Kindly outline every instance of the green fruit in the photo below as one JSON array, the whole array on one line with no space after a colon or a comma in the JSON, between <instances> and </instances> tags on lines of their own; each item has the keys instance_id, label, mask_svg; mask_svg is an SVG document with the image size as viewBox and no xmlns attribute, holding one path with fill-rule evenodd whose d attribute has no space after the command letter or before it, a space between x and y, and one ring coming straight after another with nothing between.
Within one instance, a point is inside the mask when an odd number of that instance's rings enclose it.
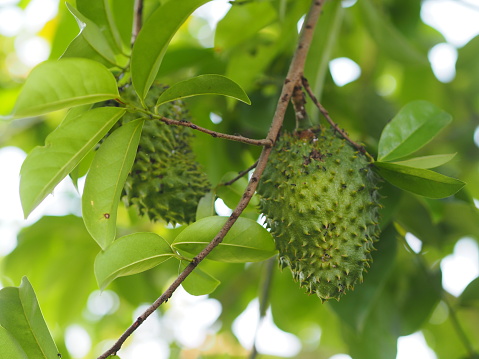
<instances>
[{"instance_id":1,"label":"green fruit","mask_svg":"<svg viewBox=\"0 0 479 359\"><path fill-rule=\"evenodd\" d=\"M330 129L312 128L314 129L292 133L284 133L278 140L272 152L257 191L261 197L260 206L279 250L279 261L282 268L290 267L295 281L310 293L316 293L322 300L337 299L349 289L353 289L356 283L363 280L363 273L372 260L370 252L374 249L372 244L379 237L378 216L378 178L372 171L366 157L359 153L345 140Z\"/></svg>"},{"instance_id":2,"label":"green fruit","mask_svg":"<svg viewBox=\"0 0 479 359\"><path fill-rule=\"evenodd\" d=\"M190 143L193 136L190 128L179 126L170 126L157 119L152 118L146 120L144 124L136 157L131 171L125 183L123 198L126 204L136 206L142 215L146 215L155 222L161 219L173 224L180 223L189 223L195 220L197 206L199 201L211 188L206 175L195 160ZM185 104L180 101L175 101L161 106L158 114L168 118L181 121L190 119ZM158 85L154 85L145 100L147 107L152 111L160 94L164 91L165 87ZM122 98L128 102L140 106L133 88L129 85L121 93ZM121 124L146 116L142 113L129 110L121 120Z\"/></svg>"}]
</instances>

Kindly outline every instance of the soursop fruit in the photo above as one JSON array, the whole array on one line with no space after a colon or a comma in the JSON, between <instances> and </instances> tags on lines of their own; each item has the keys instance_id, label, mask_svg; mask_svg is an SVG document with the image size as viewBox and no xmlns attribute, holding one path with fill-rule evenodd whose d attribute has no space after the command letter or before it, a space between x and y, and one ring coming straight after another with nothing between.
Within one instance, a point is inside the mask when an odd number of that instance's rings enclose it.
<instances>
[{"instance_id":1,"label":"soursop fruit","mask_svg":"<svg viewBox=\"0 0 479 359\"><path fill-rule=\"evenodd\" d=\"M305 131L282 134L275 145L258 188L260 198L260 207L273 236L279 253L279 263L282 268L290 267L294 280L309 293L316 293L322 300L337 299L358 282L363 281L363 272L370 266L373 244L379 236L378 215L379 208L378 177L374 174L366 157L358 152L332 129L313 128Z\"/></svg>"},{"instance_id":2,"label":"soursop fruit","mask_svg":"<svg viewBox=\"0 0 479 359\"><path fill-rule=\"evenodd\" d=\"M157 119L147 119L144 124L135 160L131 171L125 183L123 199L126 204L136 206L142 215L147 215L153 222L162 219L172 224L181 223L189 223L195 220L197 206L199 201L210 189L210 184L206 175L197 161L191 147L191 140L193 136L190 128L177 126L170 126ZM159 107L159 115L179 121L189 120L189 114L183 102L175 101ZM160 94L165 90L164 86L156 84L152 87L145 100L145 104L152 111ZM121 98L141 108L141 106L132 87L127 85L121 92ZM120 125L145 116L143 113L130 110L122 117Z\"/></svg>"}]
</instances>

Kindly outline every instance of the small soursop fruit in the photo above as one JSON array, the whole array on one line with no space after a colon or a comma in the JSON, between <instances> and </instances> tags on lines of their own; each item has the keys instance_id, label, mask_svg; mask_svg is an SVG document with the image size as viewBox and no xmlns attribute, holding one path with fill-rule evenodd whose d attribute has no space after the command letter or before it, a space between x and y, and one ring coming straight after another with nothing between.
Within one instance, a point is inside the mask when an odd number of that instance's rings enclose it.
<instances>
[{"instance_id":1,"label":"small soursop fruit","mask_svg":"<svg viewBox=\"0 0 479 359\"><path fill-rule=\"evenodd\" d=\"M180 223L189 223L195 220L197 206L200 199L209 191L211 187L206 175L201 169L196 160L190 144L192 137L191 129L184 127L167 125L156 119L147 119L144 124L136 157L131 171L125 183L123 199L127 205L135 205L142 215L147 215L151 220L156 221L162 219L173 224ZM158 113L165 117L176 120L189 120L189 114L183 102L175 101L161 106ZM160 85L154 85L145 100L146 105L151 109L155 106L157 98L166 88ZM132 87L128 86L121 93L123 99L140 107L139 103ZM144 114L133 111L128 111L121 120L122 124L145 116Z\"/></svg>"},{"instance_id":2,"label":"small soursop fruit","mask_svg":"<svg viewBox=\"0 0 479 359\"><path fill-rule=\"evenodd\" d=\"M353 289L355 284L363 279L363 271L370 266L373 243L379 237L378 214L379 208L377 186L379 179L372 171L366 157L359 153L345 140L330 129L313 128L309 130L292 133L284 133L278 140L272 152L258 189L261 198L260 206L279 250L279 261L282 268L290 267L295 281L310 293L316 293L322 300L337 299L349 289Z\"/></svg>"}]
</instances>

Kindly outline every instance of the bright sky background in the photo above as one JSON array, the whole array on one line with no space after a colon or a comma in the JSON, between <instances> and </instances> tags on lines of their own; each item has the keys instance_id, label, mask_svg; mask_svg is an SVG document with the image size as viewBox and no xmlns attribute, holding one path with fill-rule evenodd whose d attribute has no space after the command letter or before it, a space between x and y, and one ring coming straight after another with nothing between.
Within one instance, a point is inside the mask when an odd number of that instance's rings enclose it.
<instances>
[{"instance_id":1,"label":"bright sky background","mask_svg":"<svg viewBox=\"0 0 479 359\"><path fill-rule=\"evenodd\" d=\"M171 308L162 319L157 314L144 323L128 347L122 351L122 358L129 359L149 356L153 351L156 358L167 358L169 353L168 345L173 339L187 347L199 346L207 338L207 333L213 333L219 329L212 325L221 312L221 303L206 296L194 297L179 289L170 302ZM78 194L69 181L62 182L51 196L25 221L22 214L18 192L20 167L26 155L18 148L8 147L0 149L0 166L2 173L0 180L0 255L7 255L16 246L16 233L23 227L31 224L44 215L62 215L73 213L79 215L80 201ZM421 16L425 22L442 32L446 39L445 43L436 46L430 51L429 58L434 72L439 81L448 82L454 78L457 49L462 46L479 33L479 0L427 0L423 2ZM26 73L30 68L48 57L50 45L36 34L48 20L55 16L59 0L32 0L24 12L15 6L18 0L0 0L0 36L18 36L15 42L16 53L7 58L7 65L12 74L19 75ZM476 241L466 238L458 241L453 254L441 261L444 288L453 295L459 295L468 283L479 274L479 251ZM301 343L294 335L283 332L275 326L270 311L258 330L257 345L260 353L293 357L301 350ZM255 298L235 321L233 329L241 344L250 349L258 323L258 303ZM434 353L428 348L422 332L398 339L398 359L436 359ZM342 86L358 78L361 73L360 67L350 59L339 58L331 61L330 68L334 80L338 86ZM98 318L117 309L118 299L115 293L106 290L101 296L96 291L90 296L87 315ZM82 358L91 345L91 339L82 327L74 325L69 327L66 336L67 346L75 358ZM230 7L228 0L215 0L198 9L195 14L208 20L212 29ZM415 236L408 235L407 239L414 250L420 251L422 243ZM220 214L227 214L231 211L219 200L215 207ZM444 304L441 303L431 319L444 318ZM351 359L347 354L338 354L329 359ZM112 343L105 342L96 350L100 352ZM479 148L479 126L474 136ZM353 6L357 0L347 0L347 6ZM164 328L175 329L169 336ZM322 331L318 327L317 336L318 341Z\"/></svg>"}]
</instances>

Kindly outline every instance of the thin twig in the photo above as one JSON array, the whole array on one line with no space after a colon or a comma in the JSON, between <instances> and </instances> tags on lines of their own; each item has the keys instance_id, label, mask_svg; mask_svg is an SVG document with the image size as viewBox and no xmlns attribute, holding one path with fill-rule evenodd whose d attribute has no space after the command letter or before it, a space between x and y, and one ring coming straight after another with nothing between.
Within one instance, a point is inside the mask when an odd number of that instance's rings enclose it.
<instances>
[{"instance_id":1,"label":"thin twig","mask_svg":"<svg viewBox=\"0 0 479 359\"><path fill-rule=\"evenodd\" d=\"M240 172L238 172L238 174L236 177L229 181L220 184L217 186L228 186L232 184L241 178L248 173L257 166L258 162L257 160L256 162L247 169Z\"/></svg>"},{"instance_id":2,"label":"thin twig","mask_svg":"<svg viewBox=\"0 0 479 359\"><path fill-rule=\"evenodd\" d=\"M133 25L132 34L131 45L133 46L134 43L140 31L142 26L143 6L143 0L135 0L134 7L134 14Z\"/></svg>"},{"instance_id":3,"label":"thin twig","mask_svg":"<svg viewBox=\"0 0 479 359\"><path fill-rule=\"evenodd\" d=\"M174 125L188 127L195 130L211 135L212 137L225 139L244 143L259 146L272 146L272 141L265 139L260 140L252 139L239 135L234 135L226 134L214 131L197 125L189 121L177 120L170 119L162 116L154 115L154 117L169 125Z\"/></svg>"},{"instance_id":4,"label":"thin twig","mask_svg":"<svg viewBox=\"0 0 479 359\"><path fill-rule=\"evenodd\" d=\"M339 128L339 127L331 118L328 111L321 105L313 93L310 87L308 80L303 76L302 83L304 88L307 92L313 102L332 127L346 140L354 147L359 151L365 155L371 161L369 162L374 162L374 158L369 154L363 146L357 143L350 139L350 138L345 131Z\"/></svg>"},{"instance_id":5,"label":"thin twig","mask_svg":"<svg viewBox=\"0 0 479 359\"><path fill-rule=\"evenodd\" d=\"M267 164L268 158L272 150L272 146L265 146L262 151L255 170L241 199L223 227L207 246L198 254L160 297L136 319L136 321L127 329L111 348L97 358L100 359L106 359L108 356L116 354L120 349L127 338L142 324L144 320L156 310L160 305L168 300L183 281L212 250L221 243L223 239L246 207L255 192L260 178ZM295 85L300 84L304 68L306 57L313 37L314 29L321 12L323 2L318 0L313 0L303 25L298 44L285 81L282 90L272 122L272 124L266 138L270 143L274 143L282 126L288 103L291 98Z\"/></svg>"},{"instance_id":6,"label":"thin twig","mask_svg":"<svg viewBox=\"0 0 479 359\"><path fill-rule=\"evenodd\" d=\"M183 120L174 120L154 113L146 109L135 106L120 99L115 100L120 103L137 112L143 113L151 118L157 119L169 125L173 125L187 127L211 135L212 137L225 139L244 143L259 146L272 146L272 141L265 139L260 140L252 139L239 135L234 135L226 134L208 129L197 125L189 121Z\"/></svg>"}]
</instances>

